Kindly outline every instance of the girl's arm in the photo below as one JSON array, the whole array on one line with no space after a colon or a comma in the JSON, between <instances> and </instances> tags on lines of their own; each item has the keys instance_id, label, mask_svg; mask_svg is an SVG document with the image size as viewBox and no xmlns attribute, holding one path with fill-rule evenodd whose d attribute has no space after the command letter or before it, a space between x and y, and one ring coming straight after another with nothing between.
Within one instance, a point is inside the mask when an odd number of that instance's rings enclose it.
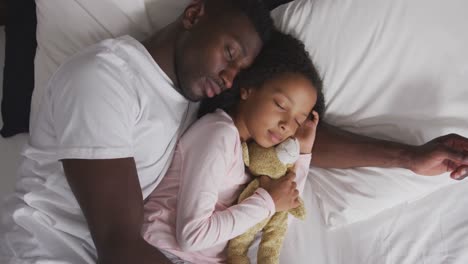
<instances>
[{"instance_id":1,"label":"girl's arm","mask_svg":"<svg viewBox=\"0 0 468 264\"><path fill-rule=\"evenodd\" d=\"M311 120L306 120L302 126L296 131L296 137L299 141L300 145L300 151L301 155L295 165L296 171L296 181L298 188L297 188L300 194L303 192L310 165L312 148L313 148L315 140L318 123L320 118L317 112L313 111L312 113L313 117Z\"/></svg>"},{"instance_id":2,"label":"girl's arm","mask_svg":"<svg viewBox=\"0 0 468 264\"><path fill-rule=\"evenodd\" d=\"M275 205L270 195L264 189L259 188L254 195L246 199L241 203L220 211L214 211L218 200L218 190L230 187L226 185L226 177L230 177L243 174L243 166L236 168L232 167L234 159L239 159L234 154L234 146L239 145L237 131L233 128L221 123L216 123L202 127L198 127L196 132L192 130L190 135L186 134L181 142L181 149L183 156L177 211L176 236L180 247L186 251L195 251L205 249L227 241L243 233L259 222L275 213Z\"/></svg>"},{"instance_id":3,"label":"girl's arm","mask_svg":"<svg viewBox=\"0 0 468 264\"><path fill-rule=\"evenodd\" d=\"M296 176L297 189L299 192L301 196L303 193L307 177L309 170L311 159L311 154L301 154L298 160L297 160L295 164Z\"/></svg>"}]
</instances>

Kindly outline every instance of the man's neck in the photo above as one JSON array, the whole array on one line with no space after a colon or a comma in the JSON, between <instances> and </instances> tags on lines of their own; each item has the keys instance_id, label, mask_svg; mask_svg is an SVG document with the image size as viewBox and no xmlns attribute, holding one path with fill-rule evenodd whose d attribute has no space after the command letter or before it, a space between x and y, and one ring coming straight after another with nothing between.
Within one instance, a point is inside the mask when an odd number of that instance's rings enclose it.
<instances>
[{"instance_id":1,"label":"man's neck","mask_svg":"<svg viewBox=\"0 0 468 264\"><path fill-rule=\"evenodd\" d=\"M165 72L172 81L177 88L178 86L178 80L176 75L175 66L175 58L176 44L179 30L176 22L175 22L168 25L157 32L152 36L143 42L143 44L153 58L157 63L161 69Z\"/></svg>"}]
</instances>

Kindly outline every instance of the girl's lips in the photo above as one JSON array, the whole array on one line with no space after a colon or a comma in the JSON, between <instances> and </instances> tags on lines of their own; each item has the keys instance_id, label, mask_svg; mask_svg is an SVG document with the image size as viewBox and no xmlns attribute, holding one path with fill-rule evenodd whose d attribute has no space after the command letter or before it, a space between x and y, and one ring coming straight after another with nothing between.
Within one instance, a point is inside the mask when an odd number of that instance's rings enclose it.
<instances>
[{"instance_id":1,"label":"girl's lips","mask_svg":"<svg viewBox=\"0 0 468 264\"><path fill-rule=\"evenodd\" d=\"M278 134L269 130L268 131L268 132L272 141L276 144L281 142L282 141L282 137Z\"/></svg>"}]
</instances>

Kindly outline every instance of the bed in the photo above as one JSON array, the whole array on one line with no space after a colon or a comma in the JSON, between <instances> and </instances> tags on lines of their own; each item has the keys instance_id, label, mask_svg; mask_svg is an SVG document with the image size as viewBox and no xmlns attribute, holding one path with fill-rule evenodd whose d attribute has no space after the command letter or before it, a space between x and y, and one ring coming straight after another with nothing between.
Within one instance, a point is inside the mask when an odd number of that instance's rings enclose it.
<instances>
[{"instance_id":1,"label":"bed","mask_svg":"<svg viewBox=\"0 0 468 264\"><path fill-rule=\"evenodd\" d=\"M297 0L289 4L280 6L272 12L276 25L283 31L288 32L303 40L324 79L327 104L325 121L356 133L412 144L420 144L441 134L454 133L468 136L468 36L466 32L468 2L463 0ZM308 215L306 221L292 221L281 255L281 263L307 264L311 263L362 264L468 263L468 181L454 182L445 174L435 177L421 177L402 169L361 168L348 170L323 170L312 166L304 194ZM35 60L35 84L31 107L31 119L37 110L45 82L62 61L80 49L102 39L127 34L143 39L175 18L188 1L150 0L69 0L37 0L37 50ZM20 158L19 151L27 136L21 135L8 139L0 139L1 196L12 190L16 165Z\"/></svg>"}]
</instances>

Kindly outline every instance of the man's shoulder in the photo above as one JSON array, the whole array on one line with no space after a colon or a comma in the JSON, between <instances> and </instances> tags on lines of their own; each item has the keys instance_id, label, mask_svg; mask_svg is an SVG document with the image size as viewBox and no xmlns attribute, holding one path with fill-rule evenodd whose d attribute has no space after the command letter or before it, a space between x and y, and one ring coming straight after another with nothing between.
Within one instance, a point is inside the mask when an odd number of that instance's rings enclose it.
<instances>
[{"instance_id":1,"label":"man's shoulder","mask_svg":"<svg viewBox=\"0 0 468 264\"><path fill-rule=\"evenodd\" d=\"M91 46L76 54L63 63L49 81L48 87L49 95L52 104L68 100L75 105L80 103L85 107L98 106L107 101L112 102L114 105L119 103L124 106L129 107L133 107L137 96L133 79L134 74L132 70L128 68L127 63L124 58L120 57L113 48L113 43L117 39L108 39Z\"/></svg>"},{"instance_id":2,"label":"man's shoulder","mask_svg":"<svg viewBox=\"0 0 468 264\"><path fill-rule=\"evenodd\" d=\"M87 47L79 52L68 58L59 68L58 72L65 70L75 70L88 71L97 73L101 73L101 70L106 68L113 68L114 71L123 71L127 69L129 62L136 59L135 56L130 56L133 51L139 49L139 42L127 36L122 37L106 39Z\"/></svg>"}]
</instances>

